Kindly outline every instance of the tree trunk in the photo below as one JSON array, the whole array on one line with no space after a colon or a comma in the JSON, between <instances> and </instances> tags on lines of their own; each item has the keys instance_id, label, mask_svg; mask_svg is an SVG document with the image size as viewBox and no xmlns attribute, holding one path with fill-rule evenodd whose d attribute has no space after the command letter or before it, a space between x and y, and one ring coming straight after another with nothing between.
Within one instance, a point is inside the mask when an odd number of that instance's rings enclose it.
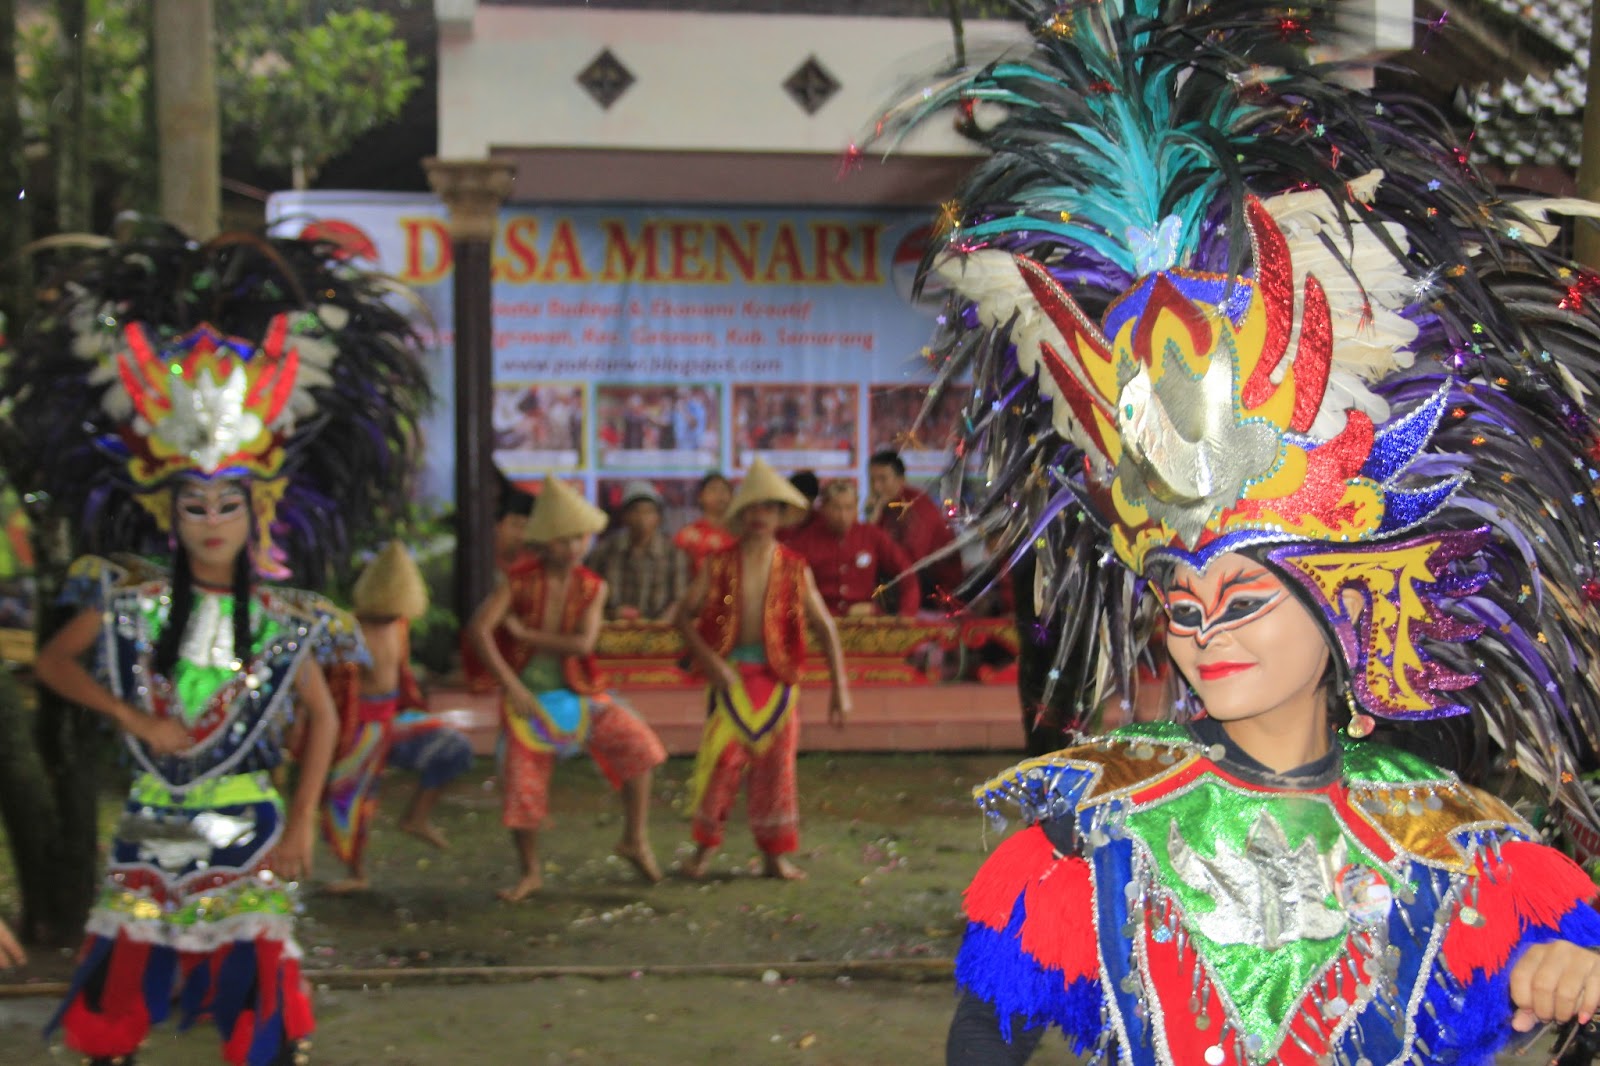
<instances>
[{"instance_id":1,"label":"tree trunk","mask_svg":"<svg viewBox=\"0 0 1600 1066\"><path fill-rule=\"evenodd\" d=\"M57 196L57 229L65 233L83 232L92 228L92 200L88 155L87 103L88 73L86 32L88 24L87 0L57 0L56 8L63 76L63 87L59 115L53 126L54 149Z\"/></svg>"},{"instance_id":2,"label":"tree trunk","mask_svg":"<svg viewBox=\"0 0 1600 1066\"><path fill-rule=\"evenodd\" d=\"M22 250L31 240L30 207L25 194L26 164L23 151L16 62L16 6L13 0L0 0L0 204L11 205L0 211L0 311L9 321L0 323L0 336L8 329L19 329L31 306L32 285L29 264L23 259Z\"/></svg>"},{"instance_id":3,"label":"tree trunk","mask_svg":"<svg viewBox=\"0 0 1600 1066\"><path fill-rule=\"evenodd\" d=\"M963 0L946 0L947 16L951 26L954 54L954 69L959 70L966 68L966 55L964 31L964 21L961 7Z\"/></svg>"},{"instance_id":4,"label":"tree trunk","mask_svg":"<svg viewBox=\"0 0 1600 1066\"><path fill-rule=\"evenodd\" d=\"M162 215L196 239L205 240L215 235L220 225L220 128L215 72L214 0L153 0L154 81L157 111Z\"/></svg>"}]
</instances>

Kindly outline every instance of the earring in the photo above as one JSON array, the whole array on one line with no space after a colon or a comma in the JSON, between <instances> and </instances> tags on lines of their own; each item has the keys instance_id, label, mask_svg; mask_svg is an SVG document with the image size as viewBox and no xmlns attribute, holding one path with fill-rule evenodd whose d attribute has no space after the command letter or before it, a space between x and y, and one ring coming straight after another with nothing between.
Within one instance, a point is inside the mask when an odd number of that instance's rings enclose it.
<instances>
[{"instance_id":1,"label":"earring","mask_svg":"<svg viewBox=\"0 0 1600 1066\"><path fill-rule=\"evenodd\" d=\"M1371 734L1375 728L1375 718L1363 712L1355 697L1353 691L1347 688L1346 695L1346 700L1350 713L1350 718L1345 730L1348 736L1354 739L1361 739Z\"/></svg>"}]
</instances>

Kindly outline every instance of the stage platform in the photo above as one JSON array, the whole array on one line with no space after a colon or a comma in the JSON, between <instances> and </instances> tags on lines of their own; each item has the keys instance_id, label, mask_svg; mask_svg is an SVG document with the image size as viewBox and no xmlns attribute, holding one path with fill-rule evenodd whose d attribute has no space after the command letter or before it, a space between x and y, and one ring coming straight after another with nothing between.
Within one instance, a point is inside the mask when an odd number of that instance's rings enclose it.
<instances>
[{"instance_id":1,"label":"stage platform","mask_svg":"<svg viewBox=\"0 0 1600 1066\"><path fill-rule=\"evenodd\" d=\"M918 686L859 686L852 690L854 709L846 728L832 729L827 723L827 684L810 684L802 693L802 751L1021 750L1023 738L1015 686L1002 684L930 684ZM706 707L704 690L686 688L620 689L615 690L655 729L671 755L692 755L698 745ZM451 723L467 732L479 754L492 753L498 731L498 695L472 692L465 688L435 686L429 696L430 709L445 715Z\"/></svg>"}]
</instances>

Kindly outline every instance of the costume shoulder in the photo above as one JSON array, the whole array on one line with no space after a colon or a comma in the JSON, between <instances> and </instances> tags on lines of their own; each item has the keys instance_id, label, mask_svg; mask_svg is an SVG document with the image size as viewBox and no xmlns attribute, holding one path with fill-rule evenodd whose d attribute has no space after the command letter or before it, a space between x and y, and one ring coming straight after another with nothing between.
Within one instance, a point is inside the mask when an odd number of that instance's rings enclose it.
<instances>
[{"instance_id":1,"label":"costume shoulder","mask_svg":"<svg viewBox=\"0 0 1600 1066\"><path fill-rule=\"evenodd\" d=\"M962 897L968 925L956 963L956 979L963 988L993 1006L1006 1037L1017 1018L1027 1027L1058 1025L1081 1052L1102 1031L1103 990L1096 936L1096 888L1091 867L1078 845L1079 814L1100 802L1137 793L1203 758L1204 748L1179 724L1162 723L1137 726L1015 766L973 791L978 801L994 817L1002 805L1016 805L1027 825L1000 844L984 863Z\"/></svg>"},{"instance_id":2,"label":"costume shoulder","mask_svg":"<svg viewBox=\"0 0 1600 1066\"><path fill-rule=\"evenodd\" d=\"M324 667L342 663L369 664L370 656L355 617L320 594L305 590L281 587L259 589L258 598L264 610L280 623L290 626L312 640L315 654Z\"/></svg>"},{"instance_id":3,"label":"costume shoulder","mask_svg":"<svg viewBox=\"0 0 1600 1066\"><path fill-rule=\"evenodd\" d=\"M1344 741L1344 776L1352 805L1399 851L1416 861L1456 871L1465 871L1473 867L1478 849L1485 840L1536 840L1534 829L1499 798L1471 786L1418 756L1381 744Z\"/></svg>"},{"instance_id":4,"label":"costume shoulder","mask_svg":"<svg viewBox=\"0 0 1600 1066\"><path fill-rule=\"evenodd\" d=\"M1171 723L1141 723L1043 757L1025 760L973 789L974 799L992 816L1003 821L1002 808L1015 805L1024 821L1031 824L1067 816L1089 805L1137 793L1182 770L1208 753L1183 724Z\"/></svg>"},{"instance_id":5,"label":"costume shoulder","mask_svg":"<svg viewBox=\"0 0 1600 1066\"><path fill-rule=\"evenodd\" d=\"M543 563L536 553L529 551L522 551L503 569L507 576L522 577L532 573L543 572Z\"/></svg>"},{"instance_id":6,"label":"costume shoulder","mask_svg":"<svg viewBox=\"0 0 1600 1066\"><path fill-rule=\"evenodd\" d=\"M575 586L583 602L587 603L598 591L605 579L598 573L584 566L578 566L574 568Z\"/></svg>"},{"instance_id":7,"label":"costume shoulder","mask_svg":"<svg viewBox=\"0 0 1600 1066\"><path fill-rule=\"evenodd\" d=\"M152 593L166 590L169 578L165 569L139 556L121 555L111 558L87 554L79 558L70 565L59 601L65 606L83 609L101 609L113 595L148 587Z\"/></svg>"}]
</instances>

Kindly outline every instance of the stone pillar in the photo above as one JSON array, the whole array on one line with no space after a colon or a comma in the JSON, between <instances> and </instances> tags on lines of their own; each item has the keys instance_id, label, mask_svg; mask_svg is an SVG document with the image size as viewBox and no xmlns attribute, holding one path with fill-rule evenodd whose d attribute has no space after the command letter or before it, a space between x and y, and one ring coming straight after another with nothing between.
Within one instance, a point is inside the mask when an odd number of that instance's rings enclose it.
<instances>
[{"instance_id":1,"label":"stone pillar","mask_svg":"<svg viewBox=\"0 0 1600 1066\"><path fill-rule=\"evenodd\" d=\"M220 128L214 62L216 48L212 0L155 0L152 9L153 72L157 118L161 214L193 238L204 241L216 235L220 225Z\"/></svg>"},{"instance_id":2,"label":"stone pillar","mask_svg":"<svg viewBox=\"0 0 1600 1066\"><path fill-rule=\"evenodd\" d=\"M491 425L493 337L491 277L492 250L499 210L512 187L515 172L511 164L492 160L445 160L431 158L424 161L430 185L449 208L453 256L454 355L456 534L455 606L462 626L491 589L494 581L493 531L496 485L493 475Z\"/></svg>"}]
</instances>

